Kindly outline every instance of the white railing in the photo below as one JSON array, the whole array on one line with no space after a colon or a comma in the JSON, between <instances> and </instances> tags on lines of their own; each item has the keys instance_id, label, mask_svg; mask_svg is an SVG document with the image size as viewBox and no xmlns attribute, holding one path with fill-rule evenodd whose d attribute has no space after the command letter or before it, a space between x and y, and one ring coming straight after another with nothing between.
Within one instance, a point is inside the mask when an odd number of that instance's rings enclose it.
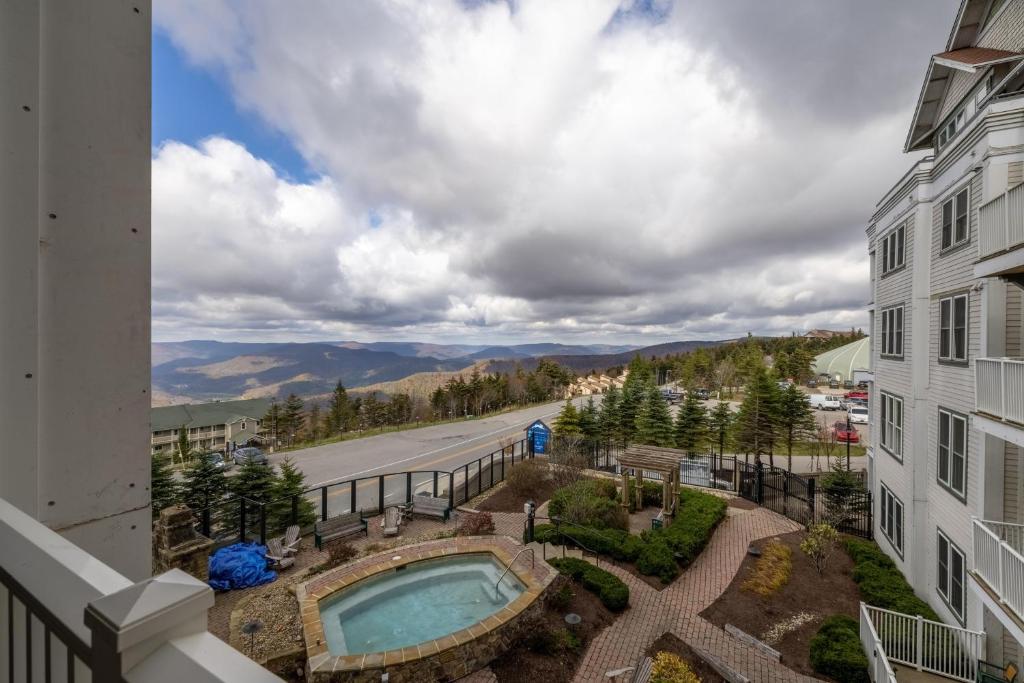
<instances>
[{"instance_id":1,"label":"white railing","mask_svg":"<svg viewBox=\"0 0 1024 683\"><path fill-rule=\"evenodd\" d=\"M973 545L972 572L989 586L1006 608L1010 610L1018 617L1024 619L1024 525L975 519L972 522Z\"/></svg>"},{"instance_id":2,"label":"white railing","mask_svg":"<svg viewBox=\"0 0 1024 683\"><path fill-rule=\"evenodd\" d=\"M213 592L207 585L175 569L138 585L0 498L0 673L0 679L16 681L63 681L79 683L155 683L175 674L195 683L235 682L280 683L280 679L205 630L208 609L213 605Z\"/></svg>"},{"instance_id":3,"label":"white railing","mask_svg":"<svg viewBox=\"0 0 1024 683\"><path fill-rule=\"evenodd\" d=\"M1003 420L1024 424L1024 359L1014 358L978 358L975 365L975 381L976 410Z\"/></svg>"},{"instance_id":4,"label":"white railing","mask_svg":"<svg viewBox=\"0 0 1024 683\"><path fill-rule=\"evenodd\" d=\"M979 207L979 256L983 258L1001 251L1012 249L1024 244L1024 184L1020 184Z\"/></svg>"},{"instance_id":5,"label":"white railing","mask_svg":"<svg viewBox=\"0 0 1024 683\"><path fill-rule=\"evenodd\" d=\"M860 603L860 637L863 648L869 662L868 668L870 678L873 683L896 683L896 679L883 646L879 639L873 623L869 615L867 605Z\"/></svg>"},{"instance_id":6,"label":"white railing","mask_svg":"<svg viewBox=\"0 0 1024 683\"><path fill-rule=\"evenodd\" d=\"M926 619L862 604L862 620L867 619L874 629L873 635L890 661L912 666L917 669L967 683L973 683L976 679L979 661L985 658L985 633L947 625ZM864 639L865 628L862 623L861 634Z\"/></svg>"}]
</instances>

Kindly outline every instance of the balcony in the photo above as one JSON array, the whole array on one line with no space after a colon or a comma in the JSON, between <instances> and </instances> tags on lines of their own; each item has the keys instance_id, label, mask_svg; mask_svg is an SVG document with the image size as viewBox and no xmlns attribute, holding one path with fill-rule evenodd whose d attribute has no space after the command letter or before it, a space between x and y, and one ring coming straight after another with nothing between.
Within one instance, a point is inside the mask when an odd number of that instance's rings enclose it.
<instances>
[{"instance_id":1,"label":"balcony","mask_svg":"<svg viewBox=\"0 0 1024 683\"><path fill-rule=\"evenodd\" d=\"M914 616L874 607L860 603L860 637L868 662L869 677L875 683L907 683L932 680L947 679L972 683L977 680L979 666L985 655L985 633L952 626Z\"/></svg>"},{"instance_id":2,"label":"balcony","mask_svg":"<svg viewBox=\"0 0 1024 683\"><path fill-rule=\"evenodd\" d=\"M1024 642L1024 525L976 519L972 519L973 555L970 569L971 585L984 603L1000 620L1019 642Z\"/></svg>"},{"instance_id":3,"label":"balcony","mask_svg":"<svg viewBox=\"0 0 1024 683\"><path fill-rule=\"evenodd\" d=\"M1024 281L1024 231L1024 184L1020 184L979 207L979 260L975 265L975 277L1003 277L1012 281Z\"/></svg>"},{"instance_id":4,"label":"balcony","mask_svg":"<svg viewBox=\"0 0 1024 683\"><path fill-rule=\"evenodd\" d=\"M206 630L207 609L213 604L213 592L207 585L176 569L136 584L0 498L0 650L0 668L13 681L89 681L146 683L169 680L170 675L198 683L245 681L256 683L280 683L279 679Z\"/></svg>"},{"instance_id":5,"label":"balcony","mask_svg":"<svg viewBox=\"0 0 1024 683\"><path fill-rule=\"evenodd\" d=\"M971 425L982 431L996 437L1024 446L1024 358L978 358L975 364L975 415Z\"/></svg>"}]
</instances>

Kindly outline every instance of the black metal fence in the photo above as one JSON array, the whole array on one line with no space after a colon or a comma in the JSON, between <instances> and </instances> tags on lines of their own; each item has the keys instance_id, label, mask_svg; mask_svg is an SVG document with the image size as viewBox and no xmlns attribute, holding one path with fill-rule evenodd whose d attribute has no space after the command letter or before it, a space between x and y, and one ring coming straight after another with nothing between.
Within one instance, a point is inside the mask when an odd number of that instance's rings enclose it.
<instances>
[{"instance_id":1,"label":"black metal fence","mask_svg":"<svg viewBox=\"0 0 1024 683\"><path fill-rule=\"evenodd\" d=\"M197 532L214 540L217 547L241 541L255 541L265 545L267 538L282 535L288 526L298 525L304 533L310 531L315 522L358 511L366 516L381 514L387 506L409 503L417 495L446 498L453 509L504 480L511 468L533 457L526 439L522 439L450 471L435 470L409 471L354 478L310 488L290 498L262 501L230 496L212 506L195 512Z\"/></svg>"}]
</instances>

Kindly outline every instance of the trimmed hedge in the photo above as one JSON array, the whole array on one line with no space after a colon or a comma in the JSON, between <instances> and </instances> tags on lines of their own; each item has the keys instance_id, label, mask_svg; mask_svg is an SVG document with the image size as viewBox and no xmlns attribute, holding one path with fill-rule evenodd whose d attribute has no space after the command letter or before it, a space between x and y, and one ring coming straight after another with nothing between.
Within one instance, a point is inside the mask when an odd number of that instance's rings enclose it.
<instances>
[{"instance_id":1,"label":"trimmed hedge","mask_svg":"<svg viewBox=\"0 0 1024 683\"><path fill-rule=\"evenodd\" d=\"M666 584L671 582L678 576L680 569L673 552L663 537L656 537L644 545L636 562L636 568L642 574L650 576L658 576L661 581Z\"/></svg>"},{"instance_id":2,"label":"trimmed hedge","mask_svg":"<svg viewBox=\"0 0 1024 683\"><path fill-rule=\"evenodd\" d=\"M931 607L917 596L891 558L884 554L875 543L860 539L849 538L844 541L845 548L855 565L852 577L857 584L863 601L872 606L913 615L920 615L927 619L938 621L942 621Z\"/></svg>"},{"instance_id":3,"label":"trimmed hedge","mask_svg":"<svg viewBox=\"0 0 1024 683\"><path fill-rule=\"evenodd\" d=\"M847 615L833 615L825 620L815 636L810 640L810 662L815 671L842 683L869 683L868 661L863 651L859 635L859 624L857 620Z\"/></svg>"},{"instance_id":4,"label":"trimmed hedge","mask_svg":"<svg viewBox=\"0 0 1024 683\"><path fill-rule=\"evenodd\" d=\"M624 610L629 605L629 590L627 585L616 576L579 558L569 558L557 559L548 560L560 573L583 585L586 589L596 594L600 600L609 610L616 612Z\"/></svg>"},{"instance_id":5,"label":"trimmed hedge","mask_svg":"<svg viewBox=\"0 0 1024 683\"><path fill-rule=\"evenodd\" d=\"M679 505L673 522L663 529L649 532L651 536L663 536L684 568L693 562L709 541L716 526L725 516L728 505L724 499L716 496L685 488L679 493Z\"/></svg>"}]
</instances>

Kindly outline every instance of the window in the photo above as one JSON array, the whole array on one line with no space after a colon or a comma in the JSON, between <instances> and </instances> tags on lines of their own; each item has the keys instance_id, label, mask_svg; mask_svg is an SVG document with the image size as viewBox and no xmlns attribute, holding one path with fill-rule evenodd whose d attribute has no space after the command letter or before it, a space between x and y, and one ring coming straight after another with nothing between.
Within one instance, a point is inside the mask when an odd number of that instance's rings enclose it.
<instances>
[{"instance_id":1,"label":"window","mask_svg":"<svg viewBox=\"0 0 1024 683\"><path fill-rule=\"evenodd\" d=\"M967 424L967 419L962 415L950 412L944 409L939 409L938 457L937 472L938 482L960 498L966 498Z\"/></svg>"},{"instance_id":2,"label":"window","mask_svg":"<svg viewBox=\"0 0 1024 683\"><path fill-rule=\"evenodd\" d=\"M880 530L902 557L903 551L903 503L882 483L880 489Z\"/></svg>"},{"instance_id":3,"label":"window","mask_svg":"<svg viewBox=\"0 0 1024 683\"><path fill-rule=\"evenodd\" d=\"M964 243L968 240L969 234L968 216L969 212L969 189L965 188L942 204L941 250L945 250Z\"/></svg>"},{"instance_id":4,"label":"window","mask_svg":"<svg viewBox=\"0 0 1024 683\"><path fill-rule=\"evenodd\" d=\"M967 330L968 294L961 294L939 300L939 359L954 362L967 362Z\"/></svg>"},{"instance_id":5,"label":"window","mask_svg":"<svg viewBox=\"0 0 1024 683\"><path fill-rule=\"evenodd\" d=\"M902 225L889 233L882 241L882 274L885 275L903 266L905 262L905 239L906 225Z\"/></svg>"},{"instance_id":6,"label":"window","mask_svg":"<svg viewBox=\"0 0 1024 683\"><path fill-rule=\"evenodd\" d=\"M882 392L880 404L881 416L880 422L881 426L880 443L888 452L902 461L903 405L903 401L898 397Z\"/></svg>"},{"instance_id":7,"label":"window","mask_svg":"<svg viewBox=\"0 0 1024 683\"><path fill-rule=\"evenodd\" d=\"M903 329L904 309L903 305L882 310L882 336L881 355L886 356L902 358L903 354Z\"/></svg>"},{"instance_id":8,"label":"window","mask_svg":"<svg viewBox=\"0 0 1024 683\"><path fill-rule=\"evenodd\" d=\"M244 421L242 422L241 423L241 430L245 430L246 428L246 422Z\"/></svg>"},{"instance_id":9,"label":"window","mask_svg":"<svg viewBox=\"0 0 1024 683\"><path fill-rule=\"evenodd\" d=\"M937 591L955 615L962 621L964 614L964 572L965 558L964 553L939 529L937 547Z\"/></svg>"}]
</instances>

